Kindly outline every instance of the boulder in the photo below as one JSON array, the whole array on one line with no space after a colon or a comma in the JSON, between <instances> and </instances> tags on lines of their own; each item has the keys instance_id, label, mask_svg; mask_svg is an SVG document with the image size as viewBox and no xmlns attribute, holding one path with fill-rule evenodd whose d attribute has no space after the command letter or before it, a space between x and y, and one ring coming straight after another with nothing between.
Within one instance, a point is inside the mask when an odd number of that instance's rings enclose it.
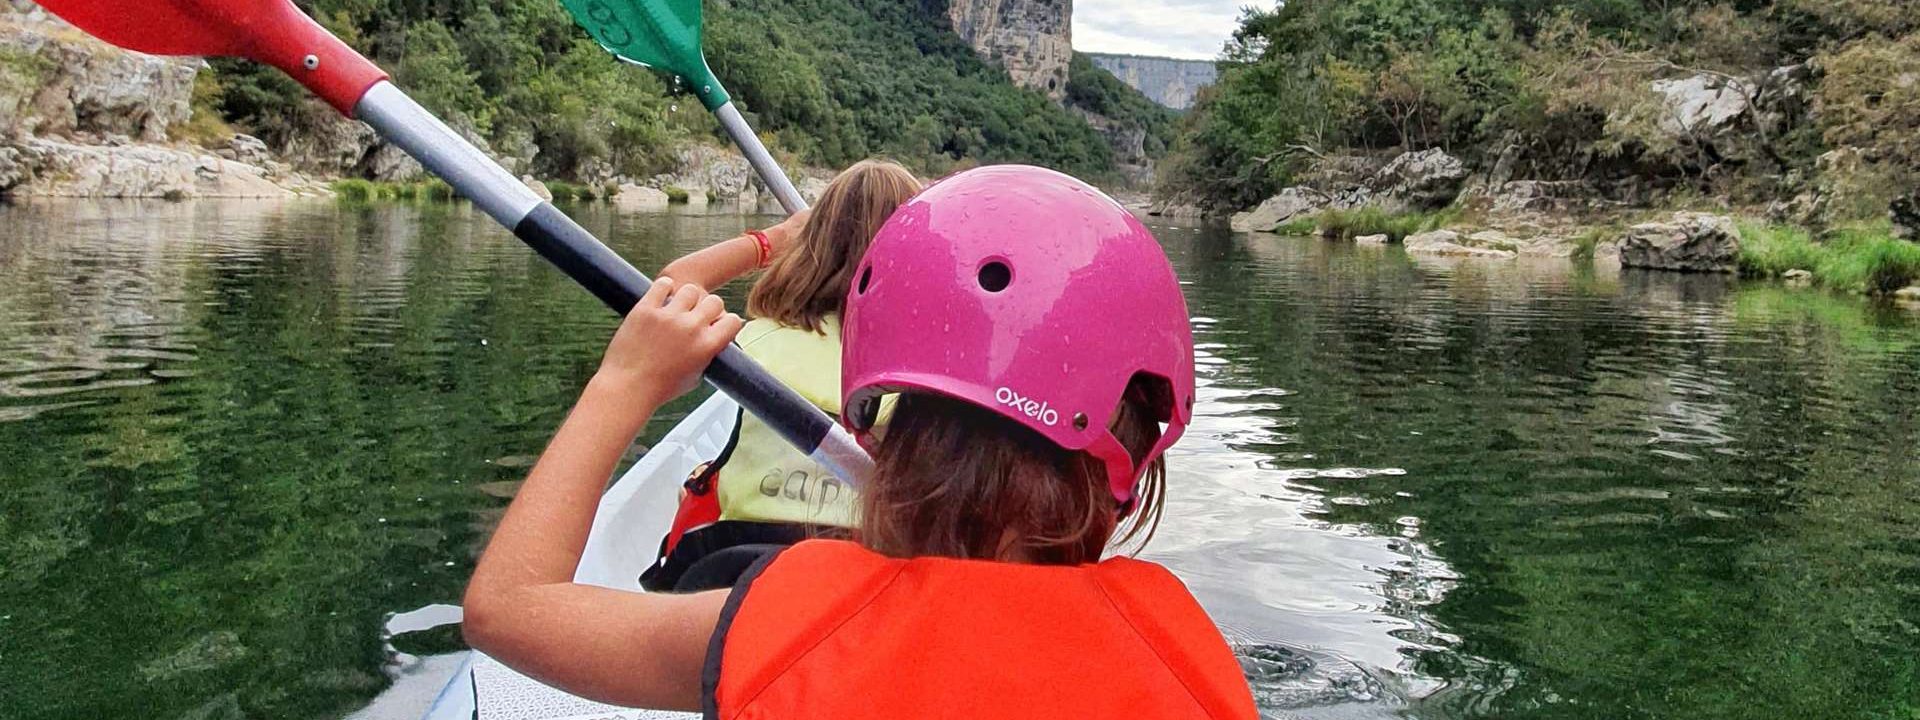
<instances>
[{"instance_id":1,"label":"boulder","mask_svg":"<svg viewBox=\"0 0 1920 720\"><path fill-rule=\"evenodd\" d=\"M1666 79L1653 82L1650 89L1663 97L1666 112L1661 115L1659 125L1662 131L1678 140L1712 134L1728 127L1750 109L1755 89L1750 82L1720 75L1697 74L1684 78Z\"/></svg>"},{"instance_id":2,"label":"boulder","mask_svg":"<svg viewBox=\"0 0 1920 720\"><path fill-rule=\"evenodd\" d=\"M661 187L676 186L690 191L703 190L718 198L738 198L751 187L755 177L751 167L744 157L734 152L706 145L691 145L677 150L675 169L671 172L652 178L648 184Z\"/></svg>"},{"instance_id":3,"label":"boulder","mask_svg":"<svg viewBox=\"0 0 1920 720\"><path fill-rule=\"evenodd\" d=\"M1492 185L1477 191L1484 199L1485 206L1497 214L1554 213L1566 211L1592 194L1589 187L1579 181L1549 181L1521 180Z\"/></svg>"},{"instance_id":4,"label":"boulder","mask_svg":"<svg viewBox=\"0 0 1920 720\"><path fill-rule=\"evenodd\" d=\"M1806 287L1812 284L1813 277L1810 271L1802 269L1791 269L1781 275L1786 284L1793 287Z\"/></svg>"},{"instance_id":5,"label":"boulder","mask_svg":"<svg viewBox=\"0 0 1920 720\"><path fill-rule=\"evenodd\" d=\"M1920 241L1920 189L1914 189L1893 200L1890 205L1889 216L1895 237L1911 241Z\"/></svg>"},{"instance_id":6,"label":"boulder","mask_svg":"<svg viewBox=\"0 0 1920 720\"><path fill-rule=\"evenodd\" d=\"M1201 219L1207 217L1208 213L1198 206L1177 201L1160 201L1153 204L1147 214L1154 216L1181 219Z\"/></svg>"},{"instance_id":7,"label":"boulder","mask_svg":"<svg viewBox=\"0 0 1920 720\"><path fill-rule=\"evenodd\" d=\"M273 159L267 145L259 139L250 135L242 134L237 134L229 139L227 149L235 161L265 167L272 163Z\"/></svg>"},{"instance_id":8,"label":"boulder","mask_svg":"<svg viewBox=\"0 0 1920 720\"><path fill-rule=\"evenodd\" d=\"M1693 272L1733 272L1736 268L1740 247L1738 230L1733 220L1725 216L1682 212L1665 222L1646 223L1632 227L1621 239L1620 262L1626 267Z\"/></svg>"},{"instance_id":9,"label":"boulder","mask_svg":"<svg viewBox=\"0 0 1920 720\"><path fill-rule=\"evenodd\" d=\"M1403 242L1405 250L1410 254L1459 257L1472 257L1494 259L1511 259L1517 256L1516 251L1491 247L1479 247L1462 243L1462 236L1457 231L1441 230L1408 236Z\"/></svg>"},{"instance_id":10,"label":"boulder","mask_svg":"<svg viewBox=\"0 0 1920 720\"><path fill-rule=\"evenodd\" d=\"M357 170L360 175L370 179L386 182L409 182L420 179L425 173L425 169L420 163L397 146L386 142L380 142L362 161Z\"/></svg>"},{"instance_id":11,"label":"boulder","mask_svg":"<svg viewBox=\"0 0 1920 720\"><path fill-rule=\"evenodd\" d=\"M796 189L809 205L817 203L829 184L828 180L810 176L801 178L796 185Z\"/></svg>"},{"instance_id":12,"label":"boulder","mask_svg":"<svg viewBox=\"0 0 1920 720\"><path fill-rule=\"evenodd\" d=\"M613 198L614 204L623 211L649 211L666 209L670 202L669 196L660 189L628 183L621 185Z\"/></svg>"},{"instance_id":13,"label":"boulder","mask_svg":"<svg viewBox=\"0 0 1920 720\"><path fill-rule=\"evenodd\" d=\"M1896 291L1893 295L1894 299L1903 302L1920 303L1920 285L1912 285Z\"/></svg>"},{"instance_id":14,"label":"boulder","mask_svg":"<svg viewBox=\"0 0 1920 720\"><path fill-rule=\"evenodd\" d=\"M1356 236L1353 241L1358 245L1369 246L1382 246L1390 243L1390 236L1383 234Z\"/></svg>"},{"instance_id":15,"label":"boulder","mask_svg":"<svg viewBox=\"0 0 1920 720\"><path fill-rule=\"evenodd\" d=\"M1438 148L1401 154L1380 170L1371 183L1372 188L1409 207L1425 209L1444 207L1456 198L1468 177L1468 170L1463 162Z\"/></svg>"},{"instance_id":16,"label":"boulder","mask_svg":"<svg viewBox=\"0 0 1920 720\"><path fill-rule=\"evenodd\" d=\"M22 152L17 148L0 145L0 193L5 193L27 178L27 169L22 159Z\"/></svg>"},{"instance_id":17,"label":"boulder","mask_svg":"<svg viewBox=\"0 0 1920 720\"><path fill-rule=\"evenodd\" d=\"M520 179L522 183L532 191L537 196L546 201L550 202L554 199L552 193L543 182L531 175L523 175Z\"/></svg>"},{"instance_id":18,"label":"boulder","mask_svg":"<svg viewBox=\"0 0 1920 720\"><path fill-rule=\"evenodd\" d=\"M1332 199L1324 193L1305 187L1290 187L1268 199L1252 210L1234 215L1230 221L1233 230L1237 232L1272 232L1281 225L1297 217L1311 214L1327 206Z\"/></svg>"},{"instance_id":19,"label":"boulder","mask_svg":"<svg viewBox=\"0 0 1920 720\"><path fill-rule=\"evenodd\" d=\"M320 101L303 101L289 111L291 123L300 130L288 133L279 148L280 158L297 169L324 175L345 175L355 172L380 140L376 133L363 123L341 117Z\"/></svg>"}]
</instances>

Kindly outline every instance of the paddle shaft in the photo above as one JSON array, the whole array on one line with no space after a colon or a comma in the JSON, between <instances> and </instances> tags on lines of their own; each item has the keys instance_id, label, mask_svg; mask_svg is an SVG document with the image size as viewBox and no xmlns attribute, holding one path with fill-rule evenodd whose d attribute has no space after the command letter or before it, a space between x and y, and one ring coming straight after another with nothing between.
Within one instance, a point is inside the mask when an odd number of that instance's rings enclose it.
<instances>
[{"instance_id":1,"label":"paddle shaft","mask_svg":"<svg viewBox=\"0 0 1920 720\"><path fill-rule=\"evenodd\" d=\"M614 310L624 315L650 287L650 281L638 270L452 130L392 84L383 80L372 86L356 103L353 113L440 178ZM705 369L705 379L755 415L816 462L840 478L858 486L872 469L872 461L845 430L797 393L780 382L736 347L730 345Z\"/></svg>"}]
</instances>

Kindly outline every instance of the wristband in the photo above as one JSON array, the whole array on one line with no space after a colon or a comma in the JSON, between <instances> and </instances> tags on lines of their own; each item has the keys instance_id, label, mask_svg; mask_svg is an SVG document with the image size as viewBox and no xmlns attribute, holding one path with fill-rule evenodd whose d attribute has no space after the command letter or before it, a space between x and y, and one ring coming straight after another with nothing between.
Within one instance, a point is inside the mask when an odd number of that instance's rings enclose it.
<instances>
[{"instance_id":1,"label":"wristband","mask_svg":"<svg viewBox=\"0 0 1920 720\"><path fill-rule=\"evenodd\" d=\"M770 265L772 250L770 241L764 231L751 229L746 232L756 243L757 267L764 269Z\"/></svg>"}]
</instances>

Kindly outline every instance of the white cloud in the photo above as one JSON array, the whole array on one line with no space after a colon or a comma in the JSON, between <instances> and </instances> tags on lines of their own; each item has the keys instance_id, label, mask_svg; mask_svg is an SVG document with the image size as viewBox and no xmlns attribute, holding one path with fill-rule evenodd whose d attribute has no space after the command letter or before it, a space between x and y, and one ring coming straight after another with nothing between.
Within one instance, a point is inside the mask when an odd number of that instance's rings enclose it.
<instances>
[{"instance_id":1,"label":"white cloud","mask_svg":"<svg viewBox=\"0 0 1920 720\"><path fill-rule=\"evenodd\" d=\"M1241 8L1248 3L1243 0L1076 0L1073 7L1072 30L1073 46L1079 51L1124 53L1197 59L1214 59L1236 27Z\"/></svg>"}]
</instances>

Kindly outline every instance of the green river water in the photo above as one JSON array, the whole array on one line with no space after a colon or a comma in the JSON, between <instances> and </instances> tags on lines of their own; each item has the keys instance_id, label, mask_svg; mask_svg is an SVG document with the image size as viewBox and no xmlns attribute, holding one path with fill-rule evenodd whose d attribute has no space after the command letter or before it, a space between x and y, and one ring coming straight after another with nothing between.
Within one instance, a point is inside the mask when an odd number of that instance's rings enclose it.
<instances>
[{"instance_id":1,"label":"green river water","mask_svg":"<svg viewBox=\"0 0 1920 720\"><path fill-rule=\"evenodd\" d=\"M1156 226L1187 285L1202 362L1199 418L1174 455L1169 515L1147 556L1173 567L1239 644L1266 713L1297 718L1920 718L1920 313L1852 298L1713 277L1410 258L1396 249ZM207 202L0 204L0 718L337 718L359 713L392 682L438 685L382 645L386 614L458 600L478 544L592 368L616 319L470 207ZM575 215L643 269L768 219L698 211L632 216L588 206ZM438 630L398 649L421 656L458 650L457 633ZM694 402L686 399L647 428L656 437Z\"/></svg>"}]
</instances>

